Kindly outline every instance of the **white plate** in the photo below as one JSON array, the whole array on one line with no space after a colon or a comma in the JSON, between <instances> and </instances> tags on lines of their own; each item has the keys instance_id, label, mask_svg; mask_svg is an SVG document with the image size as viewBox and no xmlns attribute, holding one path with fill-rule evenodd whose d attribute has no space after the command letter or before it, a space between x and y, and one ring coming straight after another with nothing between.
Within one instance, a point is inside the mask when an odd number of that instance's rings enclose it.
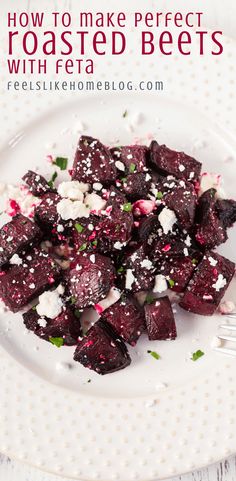
<instances>
[{"instance_id":1,"label":"white plate","mask_svg":"<svg viewBox=\"0 0 236 481\"><path fill-rule=\"evenodd\" d=\"M77 364L70 370L58 370L58 362L72 362L73 348L57 349L25 331L20 315L8 314L0 317L1 344L0 353L1 394L0 399L0 451L51 472L84 480L148 480L160 479L194 469L218 460L236 451L236 393L234 388L236 380L235 360L224 358L211 350L211 341L221 320L219 316L207 317L195 316L178 309L177 318L178 339L174 342L149 342L144 335L135 349L130 349L133 362L129 368L114 374L101 377ZM203 169L223 173L228 195L233 196L235 192L236 168L234 130L232 108L233 97L225 90L218 102L219 86L215 79L226 71L227 86L233 78L233 68L230 57L226 56L220 63L214 62L208 72L209 59L196 57L192 60L179 61L177 78L175 59L160 65L160 71L168 82L168 93L156 94L73 95L64 102L55 94L50 94L50 106L47 95L26 95L27 102L23 101L22 93L15 98L7 94L8 112L4 118L2 149L0 153L1 181L17 182L27 169L38 165L43 173L49 168L45 160L46 154L58 154L72 158L77 140L80 120L86 127L85 132L98 137L105 143L130 143L135 136L148 143L152 136L176 149L183 149L203 162ZM228 243L218 250L236 262L235 246L236 231L231 229ZM127 77L137 76L138 67L132 72L132 64L123 65L123 75ZM200 348L206 355L195 363L190 360L190 353ZM151 348L160 352L161 360L156 362L146 351ZM235 280L227 293L227 299L235 299ZM227 41L227 51L235 52L235 43ZM214 92L208 92L207 82L214 81ZM188 61L188 75L195 79L189 84L185 71ZM14 134L10 142L5 142L9 133ZM126 109L129 115L124 119L122 115ZM206 90L198 86L199 76L201 86L206 85ZM19 102L24 106L20 115ZM32 121L26 122L27 113ZM167 385L160 390L162 382Z\"/></svg>"}]
</instances>

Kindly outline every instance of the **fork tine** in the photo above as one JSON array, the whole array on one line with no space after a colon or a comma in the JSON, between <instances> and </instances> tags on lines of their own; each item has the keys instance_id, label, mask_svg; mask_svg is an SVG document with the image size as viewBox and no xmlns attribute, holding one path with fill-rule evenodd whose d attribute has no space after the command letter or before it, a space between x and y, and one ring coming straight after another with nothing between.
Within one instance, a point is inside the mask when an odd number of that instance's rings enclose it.
<instances>
[{"instance_id":1,"label":"fork tine","mask_svg":"<svg viewBox=\"0 0 236 481\"><path fill-rule=\"evenodd\" d=\"M225 324L218 326L223 329L231 330L232 331L236 331L236 325L228 324Z\"/></svg>"},{"instance_id":2,"label":"fork tine","mask_svg":"<svg viewBox=\"0 0 236 481\"><path fill-rule=\"evenodd\" d=\"M220 314L223 315L225 317L236 319L236 313L231 313L227 314Z\"/></svg>"},{"instance_id":3,"label":"fork tine","mask_svg":"<svg viewBox=\"0 0 236 481\"><path fill-rule=\"evenodd\" d=\"M219 339L233 342L236 342L236 336L235 336L219 335L218 337Z\"/></svg>"},{"instance_id":4,"label":"fork tine","mask_svg":"<svg viewBox=\"0 0 236 481\"><path fill-rule=\"evenodd\" d=\"M215 347L214 350L220 353L235 357L236 357L236 350L234 349L223 348L219 347Z\"/></svg>"}]
</instances>

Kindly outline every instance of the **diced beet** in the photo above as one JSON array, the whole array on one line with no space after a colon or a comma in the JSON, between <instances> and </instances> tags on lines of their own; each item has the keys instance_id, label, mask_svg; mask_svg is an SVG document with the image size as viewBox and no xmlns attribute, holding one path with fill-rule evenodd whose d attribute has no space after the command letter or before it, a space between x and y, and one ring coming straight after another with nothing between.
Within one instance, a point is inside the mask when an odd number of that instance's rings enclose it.
<instances>
[{"instance_id":1,"label":"diced beet","mask_svg":"<svg viewBox=\"0 0 236 481\"><path fill-rule=\"evenodd\" d=\"M196 211L196 232L195 236L196 240L201 247L209 249L219 245L223 243L227 240L227 233L220 219L217 215L216 204L216 198L215 200L216 193L216 189L210 189L205 192L202 195L199 199Z\"/></svg>"},{"instance_id":2,"label":"diced beet","mask_svg":"<svg viewBox=\"0 0 236 481\"><path fill-rule=\"evenodd\" d=\"M73 248L77 251L79 250L94 251L94 241L96 245L98 234L97 227L99 223L99 218L91 214L89 218L81 218L76 222L75 220L74 226L72 230Z\"/></svg>"},{"instance_id":3,"label":"diced beet","mask_svg":"<svg viewBox=\"0 0 236 481\"><path fill-rule=\"evenodd\" d=\"M162 228L158 219L158 215L156 215L152 213L152 214L141 219L139 223L138 232L139 237L141 241L146 242L151 235L158 236L158 230Z\"/></svg>"},{"instance_id":4,"label":"diced beet","mask_svg":"<svg viewBox=\"0 0 236 481\"><path fill-rule=\"evenodd\" d=\"M188 249L188 254L193 258L196 250L196 248L193 241L190 236L184 237L182 233L178 231L176 233L170 234L163 234L158 237L154 237L152 244L148 241L151 246L150 255L151 260L155 263L160 263L167 259L176 258L174 257L184 256L186 252L185 249Z\"/></svg>"},{"instance_id":5,"label":"diced beet","mask_svg":"<svg viewBox=\"0 0 236 481\"><path fill-rule=\"evenodd\" d=\"M115 181L117 174L115 163L108 148L103 145L99 140L86 136L81 136L78 145L75 156L72 172L72 179L87 183L101 182L103 184L110 184Z\"/></svg>"},{"instance_id":6,"label":"diced beet","mask_svg":"<svg viewBox=\"0 0 236 481\"><path fill-rule=\"evenodd\" d=\"M230 200L222 199L218 199L216 202L216 207L217 215L225 229L233 226L233 225L236 221L236 201L234 200L228 199Z\"/></svg>"},{"instance_id":7,"label":"diced beet","mask_svg":"<svg viewBox=\"0 0 236 481\"><path fill-rule=\"evenodd\" d=\"M39 242L42 236L42 234L38 226L30 220L21 214L17 214L11 221L3 226L0 230L0 266L4 265L15 254L20 254L24 249L28 249Z\"/></svg>"},{"instance_id":8,"label":"diced beet","mask_svg":"<svg viewBox=\"0 0 236 481\"><path fill-rule=\"evenodd\" d=\"M169 298L166 295L165 297L159 298L154 302L150 304L145 304L144 308L147 328L149 340L174 340L177 336L175 321L174 316Z\"/></svg>"},{"instance_id":9,"label":"diced beet","mask_svg":"<svg viewBox=\"0 0 236 481\"><path fill-rule=\"evenodd\" d=\"M35 212L35 218L38 223L42 229L50 236L56 234L58 225L67 226L68 222L63 221L57 211L57 204L60 202L61 198L58 194L53 192L50 192L43 195L41 203L36 207Z\"/></svg>"},{"instance_id":10,"label":"diced beet","mask_svg":"<svg viewBox=\"0 0 236 481\"><path fill-rule=\"evenodd\" d=\"M188 155L183 152L178 152L170 149L165 145L159 145L156 141L152 141L150 147L150 161L153 166L157 168L160 173L166 175L173 175L178 178L193 182L198 180L200 175L201 169L201 163L192 157Z\"/></svg>"},{"instance_id":11,"label":"diced beet","mask_svg":"<svg viewBox=\"0 0 236 481\"><path fill-rule=\"evenodd\" d=\"M40 317L35 308L31 309L27 312L23 314L24 323L27 329L31 330L39 337L44 340L48 341L52 338L57 337L62 337L64 341L64 345L69 345L69 346L77 344L79 338L82 334L81 325L79 319L75 315L71 308L65 305L61 314L54 319L50 319L46 317ZM42 327L40 324L40 319L47 323L46 327Z\"/></svg>"},{"instance_id":12,"label":"diced beet","mask_svg":"<svg viewBox=\"0 0 236 481\"><path fill-rule=\"evenodd\" d=\"M141 173L136 173L128 175L124 180L121 180L121 186L119 186L120 190L125 193L125 194L129 199L134 200L138 199L139 198L146 198L149 192L151 185L151 177L149 174L140 172Z\"/></svg>"},{"instance_id":13,"label":"diced beet","mask_svg":"<svg viewBox=\"0 0 236 481\"><path fill-rule=\"evenodd\" d=\"M178 219L179 223L182 228L187 230L191 229L194 222L196 206L197 202L197 195L193 185L189 182L181 181L173 182L176 186L163 196L163 201L166 206L170 209L174 211Z\"/></svg>"},{"instance_id":14,"label":"diced beet","mask_svg":"<svg viewBox=\"0 0 236 481\"><path fill-rule=\"evenodd\" d=\"M114 282L115 276L115 270L110 258L103 256L99 254L81 253L72 261L71 268L69 275L69 288L70 294L75 300L75 306L81 309L99 303L99 301L106 297Z\"/></svg>"},{"instance_id":15,"label":"diced beet","mask_svg":"<svg viewBox=\"0 0 236 481\"><path fill-rule=\"evenodd\" d=\"M126 368L131 362L131 360L126 347L123 341L116 335L110 326L101 320L91 327L87 334L79 343L74 354L74 360L80 362L83 366L93 370L99 374L104 375Z\"/></svg>"},{"instance_id":16,"label":"diced beet","mask_svg":"<svg viewBox=\"0 0 236 481\"><path fill-rule=\"evenodd\" d=\"M125 287L128 291L135 292L151 290L154 285L154 277L155 267L152 263L147 255L145 245L141 245L133 250L133 252L127 255L124 260L125 274Z\"/></svg>"},{"instance_id":17,"label":"diced beet","mask_svg":"<svg viewBox=\"0 0 236 481\"><path fill-rule=\"evenodd\" d=\"M53 191L52 190L45 178L37 173L33 171L29 170L23 177L22 180L26 183L28 187L30 192L35 196L39 196L40 197L44 194L48 192Z\"/></svg>"},{"instance_id":18,"label":"diced beet","mask_svg":"<svg viewBox=\"0 0 236 481\"><path fill-rule=\"evenodd\" d=\"M113 328L118 335L122 337L125 341L134 346L145 328L145 320L143 311L138 304L136 300L132 297L123 295L120 300L104 311L102 315L103 319L107 321Z\"/></svg>"},{"instance_id":19,"label":"diced beet","mask_svg":"<svg viewBox=\"0 0 236 481\"><path fill-rule=\"evenodd\" d=\"M132 145L130 146L124 146L112 148L110 151L115 161L122 162L126 168L126 172L130 173L137 172L142 172L146 170L146 166L149 155L149 150L146 146L140 145Z\"/></svg>"},{"instance_id":20,"label":"diced beet","mask_svg":"<svg viewBox=\"0 0 236 481\"><path fill-rule=\"evenodd\" d=\"M184 292L189 282L192 277L196 267L198 260L189 256L180 256L171 258L165 260L160 263L161 267L159 271L157 268L158 272L164 275L172 290L176 292Z\"/></svg>"},{"instance_id":21,"label":"diced beet","mask_svg":"<svg viewBox=\"0 0 236 481\"><path fill-rule=\"evenodd\" d=\"M234 274L235 268L235 264L224 257L212 251L208 251L198 266L188 286L183 298L180 303L181 307L188 311L203 315L212 315L217 308Z\"/></svg>"},{"instance_id":22,"label":"diced beet","mask_svg":"<svg viewBox=\"0 0 236 481\"><path fill-rule=\"evenodd\" d=\"M11 268L7 271L3 271L3 275L0 276L0 297L12 312L17 312L43 292L54 285L60 277L61 273L61 270L58 264L46 253L38 249L34 249L28 254L26 254L21 265L17 265Z\"/></svg>"}]
</instances>

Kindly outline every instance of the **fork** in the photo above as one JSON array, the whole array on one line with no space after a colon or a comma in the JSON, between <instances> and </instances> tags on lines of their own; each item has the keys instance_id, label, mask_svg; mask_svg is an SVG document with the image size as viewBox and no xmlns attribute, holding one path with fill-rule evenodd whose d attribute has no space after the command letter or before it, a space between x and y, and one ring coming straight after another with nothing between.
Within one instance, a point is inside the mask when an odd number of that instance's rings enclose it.
<instances>
[{"instance_id":1,"label":"fork","mask_svg":"<svg viewBox=\"0 0 236 481\"><path fill-rule=\"evenodd\" d=\"M236 349L231 349L223 347L216 347L213 349L224 354L230 355L236 357ZM234 336L221 334L216 337L220 340L234 342L236 342L236 336ZM219 326L221 329L225 329L229 331L236 332L236 324L223 324ZM230 319L236 319L236 313L232 313L228 314L222 314L226 317Z\"/></svg>"}]
</instances>

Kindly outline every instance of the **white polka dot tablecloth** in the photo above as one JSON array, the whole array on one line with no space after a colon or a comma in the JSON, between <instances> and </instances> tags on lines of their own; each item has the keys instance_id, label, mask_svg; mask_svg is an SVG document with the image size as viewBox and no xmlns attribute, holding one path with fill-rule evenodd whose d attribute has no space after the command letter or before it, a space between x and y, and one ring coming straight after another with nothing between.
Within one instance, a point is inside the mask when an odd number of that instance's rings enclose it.
<instances>
[{"instance_id":1,"label":"white polka dot tablecloth","mask_svg":"<svg viewBox=\"0 0 236 481\"><path fill-rule=\"evenodd\" d=\"M0 451L3 455L52 473L52 477L28 467L27 476L50 481L57 475L87 481L151 481L178 476L233 455L236 450L236 384L235 359L218 356L210 347L220 321L219 315L207 319L185 314L177 309L177 327L179 336L176 342L153 346L162 356L159 364L146 354L150 344L144 338L132 352L132 366L128 369L110 376L100 377L77 365L70 372L57 368L70 362L73 354L71 350L58 350L24 331L20 315L0 315L1 346L0 351L1 394L0 399ZM201 57L196 53L189 57L141 57L135 54L139 39L134 30L130 29L128 53L114 61L108 56L98 61L94 81L117 83L131 81L134 87L132 92L28 91L13 91L6 88L9 75L4 67L1 72L1 104L2 120L0 136L1 181L17 182L27 169L37 167L50 174L50 169L45 160L47 155L66 155L72 161L77 139L81 132L89 133L112 145L138 140L147 143L154 137L176 149L183 149L200 159L207 168L223 175L228 194L234 196L236 179L235 104L235 41L224 37L224 55L220 58L207 55ZM194 479L232 481L236 472L226 464L211 469L206 476L197 472ZM14 464L5 458L0 459L0 479L12 480L15 468L18 472L18 481L27 479L20 464ZM219 251L235 261L235 233L231 231L228 244ZM154 84L163 81L163 89L140 92L138 87L141 82ZM204 350L205 356L197 363L192 363L189 353L200 348ZM52 71L48 75L40 76L40 82L53 82L58 80ZM36 82L38 75L25 74L19 77L19 81ZM76 11L76 1L63 1L63 8ZM227 299L235 300L235 281L229 291ZM87 82L85 76L73 75L73 81ZM6 32L3 28L1 42L6 49ZM117 3L112 0L109 9L118 9ZM40 8L33 0L29 8ZM2 9L4 16L7 10L6 5Z\"/></svg>"}]
</instances>

